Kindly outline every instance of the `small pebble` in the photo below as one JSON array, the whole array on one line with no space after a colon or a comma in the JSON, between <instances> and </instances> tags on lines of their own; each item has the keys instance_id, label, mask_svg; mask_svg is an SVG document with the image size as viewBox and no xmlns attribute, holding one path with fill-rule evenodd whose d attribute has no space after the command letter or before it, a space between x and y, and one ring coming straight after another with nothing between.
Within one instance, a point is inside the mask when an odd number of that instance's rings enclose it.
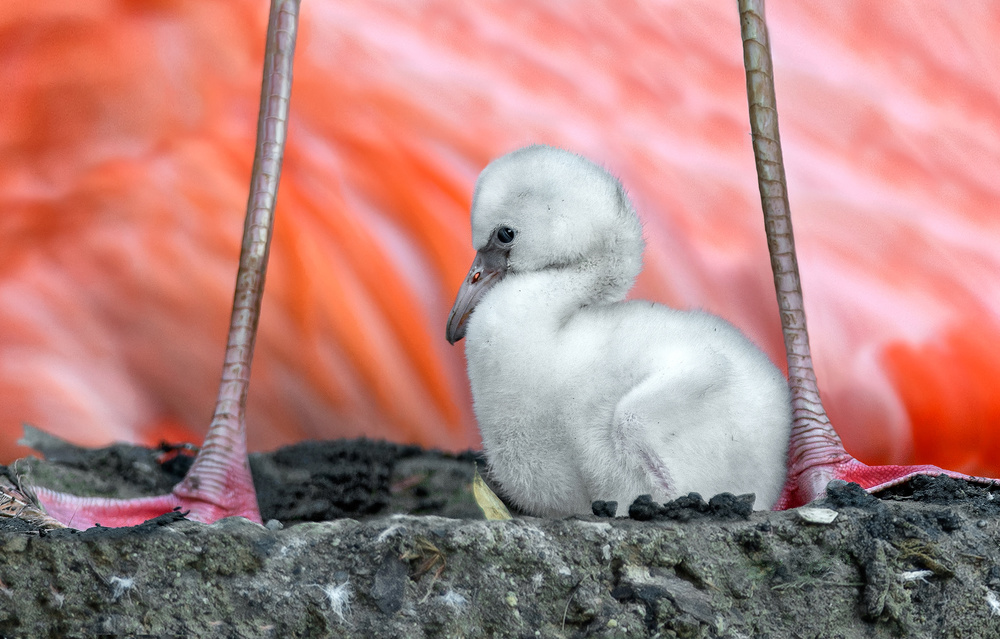
<instances>
[{"instance_id":1,"label":"small pebble","mask_svg":"<svg viewBox=\"0 0 1000 639\"><path fill-rule=\"evenodd\" d=\"M617 501L607 501L597 500L592 503L592 511L595 516L600 517L615 518L618 504Z\"/></svg>"},{"instance_id":2,"label":"small pebble","mask_svg":"<svg viewBox=\"0 0 1000 639\"><path fill-rule=\"evenodd\" d=\"M651 495L640 495L629 508L629 516L633 519L640 521L648 521L654 519L663 508L651 500Z\"/></svg>"},{"instance_id":3,"label":"small pebble","mask_svg":"<svg viewBox=\"0 0 1000 639\"><path fill-rule=\"evenodd\" d=\"M825 525L833 522L837 517L839 513L832 509L812 507L801 507L796 509L796 513L801 520L809 523Z\"/></svg>"}]
</instances>

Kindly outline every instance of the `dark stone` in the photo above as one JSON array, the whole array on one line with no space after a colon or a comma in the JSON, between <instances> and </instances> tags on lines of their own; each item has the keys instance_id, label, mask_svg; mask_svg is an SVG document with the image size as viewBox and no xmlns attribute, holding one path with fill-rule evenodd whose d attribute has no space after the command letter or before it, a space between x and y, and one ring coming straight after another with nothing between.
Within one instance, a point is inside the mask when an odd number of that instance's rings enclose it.
<instances>
[{"instance_id":1,"label":"dark stone","mask_svg":"<svg viewBox=\"0 0 1000 639\"><path fill-rule=\"evenodd\" d=\"M752 513L755 500L755 495L751 493L737 496L727 492L721 493L711 498L709 502L709 509L712 515L719 518L737 518L748 519Z\"/></svg>"},{"instance_id":2,"label":"dark stone","mask_svg":"<svg viewBox=\"0 0 1000 639\"><path fill-rule=\"evenodd\" d=\"M880 507L880 500L867 492L858 484L853 482L847 483L837 480L833 480L826 487L826 498L828 503L835 507L852 507L866 509L874 509Z\"/></svg>"},{"instance_id":3,"label":"dark stone","mask_svg":"<svg viewBox=\"0 0 1000 639\"><path fill-rule=\"evenodd\" d=\"M651 495L640 495L629 508L629 517L638 521L649 521L655 519L661 513L662 507L653 501Z\"/></svg>"},{"instance_id":4,"label":"dark stone","mask_svg":"<svg viewBox=\"0 0 1000 639\"><path fill-rule=\"evenodd\" d=\"M684 522L708 516L724 519L749 518L753 511L755 496L751 494L735 496L730 493L722 493L712 498L707 504L699 493L693 492L662 505L656 504L649 495L641 495L630 507L628 516L638 521L661 520L667 519Z\"/></svg>"},{"instance_id":5,"label":"dark stone","mask_svg":"<svg viewBox=\"0 0 1000 639\"><path fill-rule=\"evenodd\" d=\"M697 519L709 513L710 509L699 493L692 492L685 496L682 496L670 502L665 503L663 507L662 517L678 521L685 522Z\"/></svg>"},{"instance_id":6,"label":"dark stone","mask_svg":"<svg viewBox=\"0 0 1000 639\"><path fill-rule=\"evenodd\" d=\"M614 518L616 515L618 505L617 501L607 501L597 500L592 503L592 511L595 516L599 517Z\"/></svg>"},{"instance_id":7,"label":"dark stone","mask_svg":"<svg viewBox=\"0 0 1000 639\"><path fill-rule=\"evenodd\" d=\"M371 594L381 612L390 615L399 611L402 607L405 594L405 584L408 574L408 570L406 564L392 552L385 556L376 572Z\"/></svg>"}]
</instances>

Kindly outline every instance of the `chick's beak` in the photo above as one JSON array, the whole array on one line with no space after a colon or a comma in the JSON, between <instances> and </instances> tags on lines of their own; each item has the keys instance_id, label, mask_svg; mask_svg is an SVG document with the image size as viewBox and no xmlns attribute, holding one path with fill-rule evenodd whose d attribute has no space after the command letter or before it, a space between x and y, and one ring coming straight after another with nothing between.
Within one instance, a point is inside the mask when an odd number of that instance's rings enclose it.
<instances>
[{"instance_id":1,"label":"chick's beak","mask_svg":"<svg viewBox=\"0 0 1000 639\"><path fill-rule=\"evenodd\" d=\"M484 293L503 278L507 270L507 259L509 251L489 245L478 251L467 276L458 293L447 323L446 338L451 345L464 338L468 319Z\"/></svg>"}]
</instances>

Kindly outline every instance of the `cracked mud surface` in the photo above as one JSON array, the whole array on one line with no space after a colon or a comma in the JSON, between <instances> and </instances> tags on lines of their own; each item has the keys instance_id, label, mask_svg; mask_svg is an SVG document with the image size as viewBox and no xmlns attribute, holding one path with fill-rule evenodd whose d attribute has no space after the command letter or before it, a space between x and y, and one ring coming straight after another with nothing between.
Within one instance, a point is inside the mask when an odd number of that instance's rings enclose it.
<instances>
[{"instance_id":1,"label":"cracked mud surface","mask_svg":"<svg viewBox=\"0 0 1000 639\"><path fill-rule=\"evenodd\" d=\"M650 503L633 505L635 519L592 517L548 520L525 517L506 522L483 522L468 488L476 455L452 456L416 448L362 441L304 443L251 459L264 519L278 520L267 528L234 518L207 527L171 514L135 528L40 533L10 520L0 520L0 635L13 636L173 635L226 637L427 636L898 637L1000 637L1000 491L945 478L919 478L875 499L851 484L837 487L816 506L838 512L833 523L812 523L806 512L747 512L745 498L686 496L666 506ZM97 451L54 447L46 451L50 461L24 460L17 467L38 484L115 495L149 494L168 490L190 464L188 456L121 445Z\"/></svg>"}]
</instances>

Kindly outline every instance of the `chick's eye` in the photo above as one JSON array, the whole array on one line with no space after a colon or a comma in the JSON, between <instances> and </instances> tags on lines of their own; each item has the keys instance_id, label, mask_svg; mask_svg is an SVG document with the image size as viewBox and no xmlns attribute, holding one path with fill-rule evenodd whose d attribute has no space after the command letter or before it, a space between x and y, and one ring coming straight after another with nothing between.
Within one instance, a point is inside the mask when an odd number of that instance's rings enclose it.
<instances>
[{"instance_id":1,"label":"chick's eye","mask_svg":"<svg viewBox=\"0 0 1000 639\"><path fill-rule=\"evenodd\" d=\"M508 243L512 242L516 234L515 230L509 227L502 227L497 230L497 237L500 241L504 243Z\"/></svg>"}]
</instances>

